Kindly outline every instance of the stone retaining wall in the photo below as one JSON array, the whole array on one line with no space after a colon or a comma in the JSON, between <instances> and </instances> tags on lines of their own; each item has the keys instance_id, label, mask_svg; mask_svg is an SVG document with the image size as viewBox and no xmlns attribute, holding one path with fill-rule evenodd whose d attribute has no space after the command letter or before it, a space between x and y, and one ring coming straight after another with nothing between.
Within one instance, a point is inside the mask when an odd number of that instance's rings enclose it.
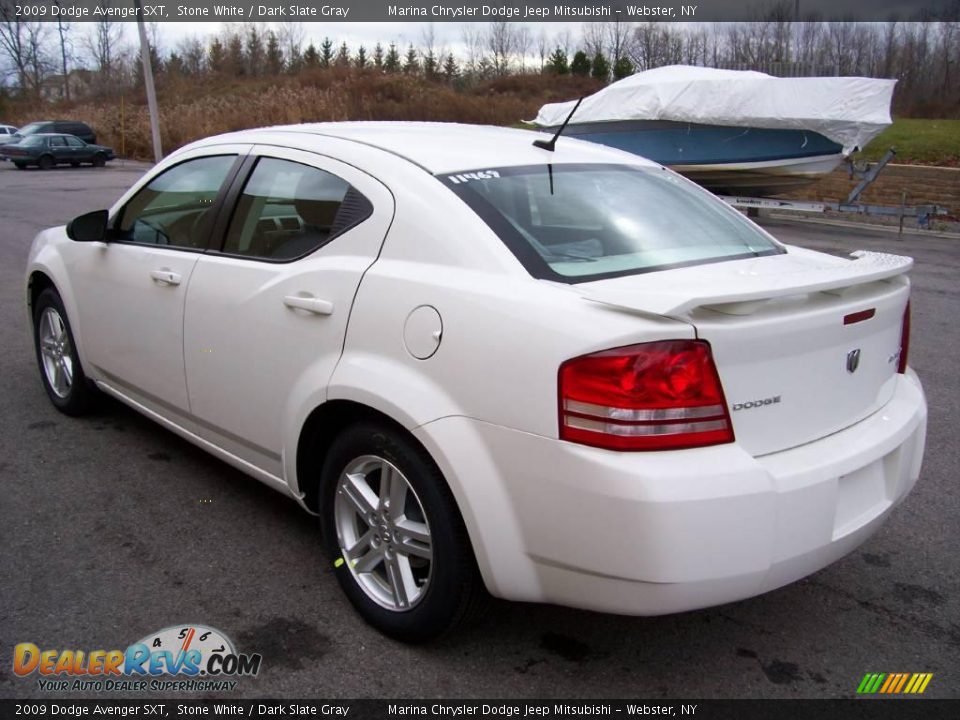
<instances>
[{"instance_id":1,"label":"stone retaining wall","mask_svg":"<svg viewBox=\"0 0 960 720\"><path fill-rule=\"evenodd\" d=\"M906 205L934 204L947 208L951 216L960 218L960 168L952 168L894 164L890 163L882 170L879 176L860 197L859 203L900 206L902 192L906 190ZM849 179L846 167L842 166L817 183L795 191L785 196L793 199L804 200L831 201L844 200L859 181Z\"/></svg>"}]
</instances>

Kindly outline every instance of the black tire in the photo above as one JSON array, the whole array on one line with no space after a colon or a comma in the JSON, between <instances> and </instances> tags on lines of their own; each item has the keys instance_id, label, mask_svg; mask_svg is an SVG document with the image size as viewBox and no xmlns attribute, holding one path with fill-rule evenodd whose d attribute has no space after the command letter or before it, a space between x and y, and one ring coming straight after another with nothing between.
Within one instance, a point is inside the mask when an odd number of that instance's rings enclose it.
<instances>
[{"instance_id":1,"label":"black tire","mask_svg":"<svg viewBox=\"0 0 960 720\"><path fill-rule=\"evenodd\" d=\"M94 156L93 163L93 167L104 167L106 163L106 157L103 153L99 153Z\"/></svg>"},{"instance_id":2,"label":"black tire","mask_svg":"<svg viewBox=\"0 0 960 720\"><path fill-rule=\"evenodd\" d=\"M55 166L55 162L53 157L49 155L44 155L39 158L38 163L38 167L42 170L49 170Z\"/></svg>"},{"instance_id":3,"label":"black tire","mask_svg":"<svg viewBox=\"0 0 960 720\"><path fill-rule=\"evenodd\" d=\"M80 166L80 162L76 161L71 161L70 163L71 167L75 168Z\"/></svg>"},{"instance_id":4,"label":"black tire","mask_svg":"<svg viewBox=\"0 0 960 720\"><path fill-rule=\"evenodd\" d=\"M70 416L78 416L88 413L94 407L97 391L87 379L82 369L68 318L59 294L52 288L46 288L39 296L33 309L34 341L36 355L42 382L50 400L57 409ZM41 346L41 337L43 330L40 325L44 320L44 315L48 310L56 315L62 323L66 341L60 344L59 351L63 360L69 360L71 379L65 391L58 391L53 385L46 369L44 353ZM54 357L47 357L52 362L56 363Z\"/></svg>"},{"instance_id":5,"label":"black tire","mask_svg":"<svg viewBox=\"0 0 960 720\"><path fill-rule=\"evenodd\" d=\"M478 612L484 604L486 593L459 510L441 473L424 449L401 431L383 423L367 421L348 428L334 440L326 456L321 476L320 494L323 538L327 555L333 561L334 573L348 599L367 622L386 635L405 642L416 643L430 640L453 629ZM429 579L418 601L407 609L391 609L379 604L361 584L345 559L338 535L335 507L341 474L364 455L385 459L403 474L428 523L432 556L429 569Z\"/></svg>"},{"instance_id":6,"label":"black tire","mask_svg":"<svg viewBox=\"0 0 960 720\"><path fill-rule=\"evenodd\" d=\"M15 167L19 170L24 170L28 166L24 163L20 162L14 162Z\"/></svg>"}]
</instances>

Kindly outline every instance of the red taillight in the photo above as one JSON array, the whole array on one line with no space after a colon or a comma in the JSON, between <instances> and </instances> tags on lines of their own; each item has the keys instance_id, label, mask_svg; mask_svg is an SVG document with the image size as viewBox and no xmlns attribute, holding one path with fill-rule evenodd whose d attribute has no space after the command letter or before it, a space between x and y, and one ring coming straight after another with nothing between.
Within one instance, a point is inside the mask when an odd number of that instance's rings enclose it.
<instances>
[{"instance_id":1,"label":"red taillight","mask_svg":"<svg viewBox=\"0 0 960 720\"><path fill-rule=\"evenodd\" d=\"M908 364L908 356L910 336L910 329L911 315L910 302L908 301L905 310L903 318L901 334L900 352L898 368L898 373L903 374L906 372Z\"/></svg>"},{"instance_id":2,"label":"red taillight","mask_svg":"<svg viewBox=\"0 0 960 720\"><path fill-rule=\"evenodd\" d=\"M560 439L613 450L656 450L686 448L732 442L734 437L728 410L709 344L703 341L676 340L639 344L591 354L568 360L559 369Z\"/></svg>"}]
</instances>

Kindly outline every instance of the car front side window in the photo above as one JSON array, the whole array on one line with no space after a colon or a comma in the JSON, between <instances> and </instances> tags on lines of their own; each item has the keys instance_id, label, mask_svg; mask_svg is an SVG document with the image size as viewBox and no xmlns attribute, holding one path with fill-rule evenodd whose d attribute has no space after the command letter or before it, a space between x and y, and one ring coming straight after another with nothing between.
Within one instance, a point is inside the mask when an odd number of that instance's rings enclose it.
<instances>
[{"instance_id":1,"label":"car front side window","mask_svg":"<svg viewBox=\"0 0 960 720\"><path fill-rule=\"evenodd\" d=\"M282 159L264 157L259 160L240 196L224 242L223 253L275 261L286 261L298 258L317 250L335 237L368 217L372 211L371 203L344 180L332 174L310 166Z\"/></svg>"},{"instance_id":2,"label":"car front side window","mask_svg":"<svg viewBox=\"0 0 960 720\"><path fill-rule=\"evenodd\" d=\"M153 245L164 245L193 249L204 249L206 242L206 229L209 225L210 211L225 180L236 159L236 155L219 155L185 161L162 173L138 191L122 210L116 230L116 240Z\"/></svg>"}]
</instances>

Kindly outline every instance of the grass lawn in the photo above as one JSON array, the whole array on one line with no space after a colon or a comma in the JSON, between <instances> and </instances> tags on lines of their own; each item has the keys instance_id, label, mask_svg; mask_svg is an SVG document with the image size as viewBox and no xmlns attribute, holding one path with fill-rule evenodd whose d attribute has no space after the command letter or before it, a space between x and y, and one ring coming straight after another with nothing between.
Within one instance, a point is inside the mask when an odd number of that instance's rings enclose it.
<instances>
[{"instance_id":1,"label":"grass lawn","mask_svg":"<svg viewBox=\"0 0 960 720\"><path fill-rule=\"evenodd\" d=\"M860 157L872 161L878 160L890 146L896 148L897 156L893 162L900 163L951 166L956 167L960 166L960 119L897 119L894 123L870 143Z\"/></svg>"}]
</instances>

